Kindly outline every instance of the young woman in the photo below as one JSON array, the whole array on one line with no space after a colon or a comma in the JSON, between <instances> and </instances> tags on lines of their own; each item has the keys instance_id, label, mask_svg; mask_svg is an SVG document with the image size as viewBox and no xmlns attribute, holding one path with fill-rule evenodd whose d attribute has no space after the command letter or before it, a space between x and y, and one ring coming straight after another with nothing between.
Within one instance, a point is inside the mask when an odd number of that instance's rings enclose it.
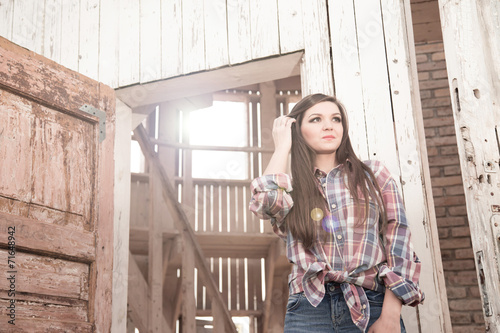
<instances>
[{"instance_id":1,"label":"young woman","mask_svg":"<svg viewBox=\"0 0 500 333\"><path fill-rule=\"evenodd\" d=\"M289 280L289 297L285 319L285 332L366 332L373 333L406 332L400 315L402 304L414 306L423 301L424 296L418 285L421 264L413 250L402 200L395 182L386 167L376 161L360 161L354 152L349 138L347 117L344 107L335 97L317 94L306 97L297 103L290 114L276 119L273 126L274 153L263 175L252 182L250 208L260 219L270 219L275 233L286 241L288 258L293 265ZM291 151L291 176L287 174L288 156Z\"/></svg>"}]
</instances>

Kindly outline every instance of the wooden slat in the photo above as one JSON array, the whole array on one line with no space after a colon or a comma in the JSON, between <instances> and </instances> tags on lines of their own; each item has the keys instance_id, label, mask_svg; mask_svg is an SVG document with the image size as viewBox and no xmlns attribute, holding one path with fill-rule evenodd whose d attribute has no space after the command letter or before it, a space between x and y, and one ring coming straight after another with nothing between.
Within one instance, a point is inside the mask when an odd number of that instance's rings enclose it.
<instances>
[{"instance_id":1,"label":"wooden slat","mask_svg":"<svg viewBox=\"0 0 500 333\"><path fill-rule=\"evenodd\" d=\"M330 54L328 24L326 2L322 0L302 0L303 16L303 22L308 22L304 27L304 48L305 50L303 62L301 64L301 90L303 96L313 93L319 92L331 95L334 93L333 86L332 68Z\"/></svg>"},{"instance_id":2,"label":"wooden slat","mask_svg":"<svg viewBox=\"0 0 500 333\"><path fill-rule=\"evenodd\" d=\"M250 24L250 2L245 0L227 0L227 10L228 32L228 41L229 63L234 64L241 63L252 59L251 29Z\"/></svg>"},{"instance_id":3,"label":"wooden slat","mask_svg":"<svg viewBox=\"0 0 500 333\"><path fill-rule=\"evenodd\" d=\"M131 317L134 324L140 331L146 332L148 328L148 316L147 312L148 308L148 286L131 252L129 254L129 268L128 291L129 316Z\"/></svg>"},{"instance_id":4,"label":"wooden slat","mask_svg":"<svg viewBox=\"0 0 500 333\"><path fill-rule=\"evenodd\" d=\"M236 309L241 310L248 310L247 306L246 305L246 295L248 294L248 290L245 283L246 275L245 263L245 259L239 258L240 259L235 259L237 260L238 280L238 303L239 307Z\"/></svg>"},{"instance_id":5,"label":"wooden slat","mask_svg":"<svg viewBox=\"0 0 500 333\"><path fill-rule=\"evenodd\" d=\"M368 144L366 137L366 123L365 114L362 96L363 96L356 31L356 19L352 1L335 1L329 0L329 13L330 35L332 47L333 73L335 85L335 94L345 106L349 119L349 131L351 142L355 151L361 159L366 159L369 157Z\"/></svg>"},{"instance_id":6,"label":"wooden slat","mask_svg":"<svg viewBox=\"0 0 500 333\"><path fill-rule=\"evenodd\" d=\"M406 309L406 318L412 317L416 320L405 320L406 329L418 331L418 327L427 327L444 328L443 331L451 330L444 276L438 272L443 272L438 241L437 225L432 213L422 207L434 206L432 201L428 202L424 199L432 197L423 191L431 191L430 184L430 177L427 164L426 178L421 178L422 160L427 160L424 127L421 121L420 104L418 89L416 60L414 56L413 37L407 33L407 27L411 27L411 22L406 22L410 14L405 14L409 7L405 8L403 3L394 0L381 2L384 27L385 44L388 61L388 69L393 109L398 111L393 112L398 150L398 157L401 162L402 194L405 200L406 214L412 233L415 250L422 262L422 272L419 283L426 294L426 301L436 305L431 310L420 305L418 309ZM421 239L431 240L427 242L414 241Z\"/></svg>"},{"instance_id":7,"label":"wooden slat","mask_svg":"<svg viewBox=\"0 0 500 333\"><path fill-rule=\"evenodd\" d=\"M114 88L118 86L119 69L121 58L119 56L119 42L120 26L119 22L120 8L120 0L110 0L100 2L99 37L99 68L98 75L99 81L104 83Z\"/></svg>"},{"instance_id":8,"label":"wooden slat","mask_svg":"<svg viewBox=\"0 0 500 333\"><path fill-rule=\"evenodd\" d=\"M206 48L206 52L205 56L206 60L206 69L210 69L229 64L228 45L228 38L226 14L226 0L204 0L204 40L211 46Z\"/></svg>"},{"instance_id":9,"label":"wooden slat","mask_svg":"<svg viewBox=\"0 0 500 333\"><path fill-rule=\"evenodd\" d=\"M149 332L163 332L163 329L161 325L163 300L163 242L161 230L161 222L156 219L154 215L155 209L155 191L156 183L154 174L150 174L150 186L149 191L150 197L149 204L150 216L149 214L148 243L149 247L148 252L148 289L150 297L148 304L148 314Z\"/></svg>"},{"instance_id":10,"label":"wooden slat","mask_svg":"<svg viewBox=\"0 0 500 333\"><path fill-rule=\"evenodd\" d=\"M250 7L251 13L250 17L251 31L251 42L252 47L251 51L252 59L255 59L265 57L272 55L279 54L278 16L277 9L277 1L259 0L250 0Z\"/></svg>"},{"instance_id":11,"label":"wooden slat","mask_svg":"<svg viewBox=\"0 0 500 333\"><path fill-rule=\"evenodd\" d=\"M275 265L278 254L278 239L276 239L270 247L266 261L265 277L266 283L266 289L264 305L263 314L263 331L264 333L268 332L271 313L273 310L271 307L273 300L274 281L275 271Z\"/></svg>"},{"instance_id":12,"label":"wooden slat","mask_svg":"<svg viewBox=\"0 0 500 333\"><path fill-rule=\"evenodd\" d=\"M205 59L204 19L203 0L182 0L182 31L183 69L184 74L200 71L206 68Z\"/></svg>"},{"instance_id":13,"label":"wooden slat","mask_svg":"<svg viewBox=\"0 0 500 333\"><path fill-rule=\"evenodd\" d=\"M42 54L46 57L58 63L61 63L61 41L62 23L61 19L62 13L62 2L57 0L47 0L45 3L44 19L43 50Z\"/></svg>"},{"instance_id":14,"label":"wooden slat","mask_svg":"<svg viewBox=\"0 0 500 333\"><path fill-rule=\"evenodd\" d=\"M161 52L162 58L162 77L165 78L176 76L182 74L183 49L182 46L182 0L161 0L161 10L162 48Z\"/></svg>"},{"instance_id":15,"label":"wooden slat","mask_svg":"<svg viewBox=\"0 0 500 333\"><path fill-rule=\"evenodd\" d=\"M238 291L239 285L238 287L237 272L237 266L236 264L237 260L233 258L228 259L230 262L230 269L231 279L230 283L231 287L230 290L231 294L230 301L230 311L236 310L238 308L237 301Z\"/></svg>"},{"instance_id":16,"label":"wooden slat","mask_svg":"<svg viewBox=\"0 0 500 333\"><path fill-rule=\"evenodd\" d=\"M220 187L216 185L211 187L212 189L212 205L213 223L213 227L212 231L219 232L223 231L222 230L222 215L221 217L222 212L220 210Z\"/></svg>"},{"instance_id":17,"label":"wooden slat","mask_svg":"<svg viewBox=\"0 0 500 333\"><path fill-rule=\"evenodd\" d=\"M62 256L68 258L72 258L81 261L89 262L95 259L95 243L93 233L84 231L73 230L68 234L68 228L37 221L31 219L0 212L0 230L4 230L6 235L9 226L15 227L16 248L25 251L34 251L48 255ZM0 241L0 246L7 247L8 242L5 238Z\"/></svg>"},{"instance_id":18,"label":"wooden slat","mask_svg":"<svg viewBox=\"0 0 500 333\"><path fill-rule=\"evenodd\" d=\"M12 26L14 11L13 12L14 4L14 0L6 0L2 2L2 6L0 8L0 22L2 22L2 24L0 24L0 36L2 36L7 39L12 40Z\"/></svg>"},{"instance_id":19,"label":"wooden slat","mask_svg":"<svg viewBox=\"0 0 500 333\"><path fill-rule=\"evenodd\" d=\"M183 242L181 280L182 294L181 315L182 319L182 333L189 333L195 331L196 324L195 320L196 306L194 295L195 290L194 287L195 250L197 250L190 244L188 233L183 233Z\"/></svg>"},{"instance_id":20,"label":"wooden slat","mask_svg":"<svg viewBox=\"0 0 500 333\"><path fill-rule=\"evenodd\" d=\"M183 240L194 252L194 259L197 267L203 279L208 291L208 295L212 297L224 307L225 321L225 328L228 332L236 330L224 301L221 296L206 264L205 257L200 246L196 240L192 227L186 215L177 200L177 196L169 181L167 176L151 146L143 126L141 125L134 130L134 134L138 137L141 148L154 169L154 171L158 173L163 191L163 196L172 213L177 228L183 232Z\"/></svg>"},{"instance_id":21,"label":"wooden slat","mask_svg":"<svg viewBox=\"0 0 500 333\"><path fill-rule=\"evenodd\" d=\"M21 332L47 332L62 333L66 332L83 333L89 333L94 332L94 328L92 324L87 322L64 321L50 320L46 320L44 319L40 320L22 317L18 318L16 317L15 325L19 327L23 327Z\"/></svg>"},{"instance_id":22,"label":"wooden slat","mask_svg":"<svg viewBox=\"0 0 500 333\"><path fill-rule=\"evenodd\" d=\"M118 80L119 86L125 86L139 82L140 76L140 2L135 0L120 0L121 4L119 8L119 52L120 56L119 65L119 75ZM123 101L128 105L132 107L133 105L120 98Z\"/></svg>"},{"instance_id":23,"label":"wooden slat","mask_svg":"<svg viewBox=\"0 0 500 333\"><path fill-rule=\"evenodd\" d=\"M100 9L99 0L80 0L80 27L78 63L78 72L96 80L98 79L99 55L99 13Z\"/></svg>"},{"instance_id":24,"label":"wooden slat","mask_svg":"<svg viewBox=\"0 0 500 333\"><path fill-rule=\"evenodd\" d=\"M141 1L140 4L140 83L150 82L161 78L161 71L162 67L161 60L161 19L160 0L153 0L149 1Z\"/></svg>"},{"instance_id":25,"label":"wooden slat","mask_svg":"<svg viewBox=\"0 0 500 333\"><path fill-rule=\"evenodd\" d=\"M60 44L61 48L61 53L60 64L74 71L78 71L79 45L79 27L80 13L79 0L69 0L65 1L61 1L62 8L61 25L65 31L61 35L61 40Z\"/></svg>"},{"instance_id":26,"label":"wooden slat","mask_svg":"<svg viewBox=\"0 0 500 333\"><path fill-rule=\"evenodd\" d=\"M367 138L369 145L369 158L383 161L397 180L399 175L399 165L395 140L391 100L387 69L387 62L382 23L380 3L375 1L354 0L355 8L359 55L365 115L367 127Z\"/></svg>"},{"instance_id":27,"label":"wooden slat","mask_svg":"<svg viewBox=\"0 0 500 333\"><path fill-rule=\"evenodd\" d=\"M228 186L224 185L220 185L220 192L221 200L220 198L221 206L221 218L222 232L226 232L230 231L230 220L228 216L229 214L228 193Z\"/></svg>"},{"instance_id":28,"label":"wooden slat","mask_svg":"<svg viewBox=\"0 0 500 333\"><path fill-rule=\"evenodd\" d=\"M303 26L304 26L302 14L302 5L301 0L278 0L278 15L280 47L280 53L282 54L296 51L304 48L304 41Z\"/></svg>"},{"instance_id":29,"label":"wooden slat","mask_svg":"<svg viewBox=\"0 0 500 333\"><path fill-rule=\"evenodd\" d=\"M14 1L14 10L12 40L14 43L40 54L42 53L43 31L40 27L43 27L44 13L44 2L36 2L32 3L23 1Z\"/></svg>"}]
</instances>

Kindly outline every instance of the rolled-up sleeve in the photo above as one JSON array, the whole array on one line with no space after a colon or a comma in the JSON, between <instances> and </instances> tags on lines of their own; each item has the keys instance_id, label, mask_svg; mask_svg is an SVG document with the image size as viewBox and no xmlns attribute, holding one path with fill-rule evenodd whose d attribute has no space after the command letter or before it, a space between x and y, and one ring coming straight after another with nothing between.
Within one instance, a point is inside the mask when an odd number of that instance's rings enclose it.
<instances>
[{"instance_id":1,"label":"rolled-up sleeve","mask_svg":"<svg viewBox=\"0 0 500 333\"><path fill-rule=\"evenodd\" d=\"M270 219L275 231L281 226L286 216L294 204L290 194L292 190L291 179L289 175L284 173L277 173L279 174L265 175L257 178L253 180L250 187L252 196L249 207L254 214L261 219Z\"/></svg>"},{"instance_id":2,"label":"rolled-up sleeve","mask_svg":"<svg viewBox=\"0 0 500 333\"><path fill-rule=\"evenodd\" d=\"M411 306L415 306L424 300L424 295L418 284L421 268L421 263L414 251L411 241L411 235L406 216L402 199L395 182L390 175L382 188L382 194L385 202L387 213L388 223L385 234L385 249L387 262L380 267L379 276L383 281L386 287L390 289L403 303ZM389 173L386 168L383 172Z\"/></svg>"}]
</instances>

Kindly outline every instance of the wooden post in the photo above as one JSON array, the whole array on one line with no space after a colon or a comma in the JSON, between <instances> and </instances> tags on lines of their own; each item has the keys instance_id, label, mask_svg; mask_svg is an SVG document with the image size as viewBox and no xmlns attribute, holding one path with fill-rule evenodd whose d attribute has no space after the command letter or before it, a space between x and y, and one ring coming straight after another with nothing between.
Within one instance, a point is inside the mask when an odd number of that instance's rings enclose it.
<instances>
[{"instance_id":1,"label":"wooden post","mask_svg":"<svg viewBox=\"0 0 500 333\"><path fill-rule=\"evenodd\" d=\"M500 12L500 3L496 0L475 1L471 0L451 1L439 0L444 45L455 126L470 229L487 332L498 332L500 328L500 297L498 297L500 288L499 268L500 220L499 128L500 122L500 86L499 82L500 72L500 27L498 19Z\"/></svg>"}]
</instances>

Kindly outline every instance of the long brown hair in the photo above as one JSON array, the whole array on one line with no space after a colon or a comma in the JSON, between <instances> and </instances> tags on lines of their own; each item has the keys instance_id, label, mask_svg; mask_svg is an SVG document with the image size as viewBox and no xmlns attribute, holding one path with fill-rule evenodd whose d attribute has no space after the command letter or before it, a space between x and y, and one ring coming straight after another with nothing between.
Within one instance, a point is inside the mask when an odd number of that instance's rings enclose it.
<instances>
[{"instance_id":1,"label":"long brown hair","mask_svg":"<svg viewBox=\"0 0 500 333\"><path fill-rule=\"evenodd\" d=\"M335 97L322 94L315 94L305 97L295 105L288 116L297 119L292 128L291 168L293 183L293 189L291 193L294 204L286 219L286 226L295 239L300 239L307 250L314 245L318 235L318 225L311 217L311 213L315 208L319 208L326 212L326 202L318 187L318 181L315 177L314 170L315 152L306 143L302 136L301 127L305 112L316 104L323 102L331 102L337 105L341 113L343 132L342 140L336 154L338 164L344 164L343 172L347 175L347 185L357 207L359 208L360 199L359 192L365 198L373 197L379 206L381 218L380 231L384 229L387 222L385 207L382 197L380 188L371 169L358 158L354 152L348 133L348 122L345 107ZM365 200L365 217L368 216L369 200ZM365 221L357 221L362 224ZM327 172L330 170L322 170Z\"/></svg>"}]
</instances>

